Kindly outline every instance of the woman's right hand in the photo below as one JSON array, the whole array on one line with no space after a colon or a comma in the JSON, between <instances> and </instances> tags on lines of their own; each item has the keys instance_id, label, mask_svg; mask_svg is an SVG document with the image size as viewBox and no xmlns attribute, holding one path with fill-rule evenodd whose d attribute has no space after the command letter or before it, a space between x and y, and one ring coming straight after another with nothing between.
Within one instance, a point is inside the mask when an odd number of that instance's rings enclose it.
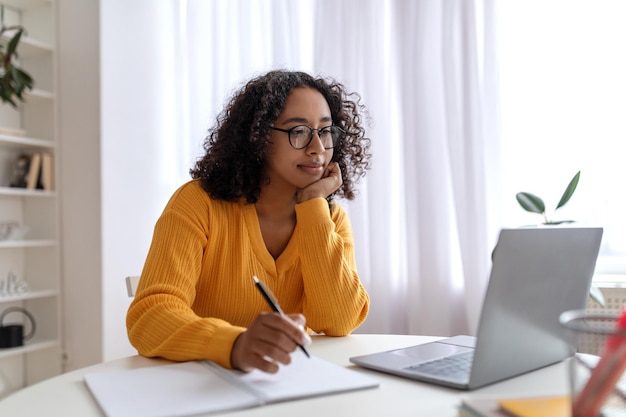
<instances>
[{"instance_id":1,"label":"woman's right hand","mask_svg":"<svg viewBox=\"0 0 626 417\"><path fill-rule=\"evenodd\" d=\"M241 335L236 339L231 352L231 364L233 368L247 372L256 369L269 373L276 373L279 369L278 364L288 365L291 361L290 353L300 345L305 346L310 344L311 340L304 328L306 321L303 315L295 314L284 317L276 313L261 313Z\"/></svg>"}]
</instances>

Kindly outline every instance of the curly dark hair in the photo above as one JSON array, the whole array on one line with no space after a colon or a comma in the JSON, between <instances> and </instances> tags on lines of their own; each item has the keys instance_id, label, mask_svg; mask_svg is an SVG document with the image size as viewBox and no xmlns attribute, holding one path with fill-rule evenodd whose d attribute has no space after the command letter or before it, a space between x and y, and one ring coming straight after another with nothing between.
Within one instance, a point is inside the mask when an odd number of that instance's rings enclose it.
<instances>
[{"instance_id":1,"label":"curly dark hair","mask_svg":"<svg viewBox=\"0 0 626 417\"><path fill-rule=\"evenodd\" d=\"M304 72L274 70L251 80L232 96L224 110L218 115L216 124L209 132L204 144L205 154L190 171L192 178L200 180L202 187L212 198L228 201L237 201L244 197L249 204L258 201L263 179L263 163L266 155L270 132L270 128L283 110L288 96L293 89L299 87L311 87L320 92L325 98L329 106L333 124L339 126L346 132L345 136L334 149L332 161L337 162L341 168L343 184L336 192L327 197L330 204L334 195L351 200L355 197L355 184L370 167L370 139L364 136L363 118L366 113L365 107L360 103L361 97L356 93L347 93L343 85L331 79L315 78Z\"/></svg>"}]
</instances>

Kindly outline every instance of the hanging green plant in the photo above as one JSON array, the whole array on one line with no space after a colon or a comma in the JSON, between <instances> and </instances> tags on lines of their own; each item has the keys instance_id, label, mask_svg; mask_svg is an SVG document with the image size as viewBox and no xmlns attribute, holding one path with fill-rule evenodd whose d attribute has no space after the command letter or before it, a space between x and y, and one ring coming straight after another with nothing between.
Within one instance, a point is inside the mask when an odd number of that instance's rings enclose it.
<instances>
[{"instance_id":1,"label":"hanging green plant","mask_svg":"<svg viewBox=\"0 0 626 417\"><path fill-rule=\"evenodd\" d=\"M19 67L17 63L18 55L17 48L24 31L21 26L5 26L4 21L4 7L0 8L0 21L2 24L0 27L0 100L5 103L8 103L15 108L17 108L17 101L24 102L24 93L33 88L33 79L25 70ZM7 34L12 33L14 34L9 38Z\"/></svg>"}]
</instances>

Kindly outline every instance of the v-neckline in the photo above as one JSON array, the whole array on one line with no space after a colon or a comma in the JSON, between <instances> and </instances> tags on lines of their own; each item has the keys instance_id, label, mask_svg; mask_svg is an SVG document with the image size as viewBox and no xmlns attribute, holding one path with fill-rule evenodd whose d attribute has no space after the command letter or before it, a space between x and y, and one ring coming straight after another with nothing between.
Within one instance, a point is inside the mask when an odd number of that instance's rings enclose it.
<instances>
[{"instance_id":1,"label":"v-neckline","mask_svg":"<svg viewBox=\"0 0 626 417\"><path fill-rule=\"evenodd\" d=\"M294 250L294 241L297 231L297 224L287 244L279 256L275 259L266 247L261 231L259 219L254 204L246 204L244 207L244 217L255 255L267 270L276 272L280 267L289 263L293 257Z\"/></svg>"}]
</instances>

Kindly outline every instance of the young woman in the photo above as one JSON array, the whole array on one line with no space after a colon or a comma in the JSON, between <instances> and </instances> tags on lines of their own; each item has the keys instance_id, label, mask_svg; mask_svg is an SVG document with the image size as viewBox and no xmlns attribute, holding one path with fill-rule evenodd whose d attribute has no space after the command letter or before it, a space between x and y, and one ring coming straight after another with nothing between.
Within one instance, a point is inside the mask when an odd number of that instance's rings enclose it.
<instances>
[{"instance_id":1,"label":"young woman","mask_svg":"<svg viewBox=\"0 0 626 417\"><path fill-rule=\"evenodd\" d=\"M364 109L357 94L347 94L343 85L332 80L313 77L303 72L273 71L250 81L232 97L205 141L205 154L191 171L192 179L174 193L157 222L135 297L127 313L127 326L130 343L144 356L157 356L178 361L208 359L228 368L277 372L280 364L290 364L290 352L310 342L310 331L339 337L349 334L366 319L370 299L357 274L351 225L346 212L332 197L354 198L354 184L370 168L369 139L365 138L362 118ZM252 276L257 276L274 294L288 316L273 313L255 286Z\"/></svg>"}]
</instances>

